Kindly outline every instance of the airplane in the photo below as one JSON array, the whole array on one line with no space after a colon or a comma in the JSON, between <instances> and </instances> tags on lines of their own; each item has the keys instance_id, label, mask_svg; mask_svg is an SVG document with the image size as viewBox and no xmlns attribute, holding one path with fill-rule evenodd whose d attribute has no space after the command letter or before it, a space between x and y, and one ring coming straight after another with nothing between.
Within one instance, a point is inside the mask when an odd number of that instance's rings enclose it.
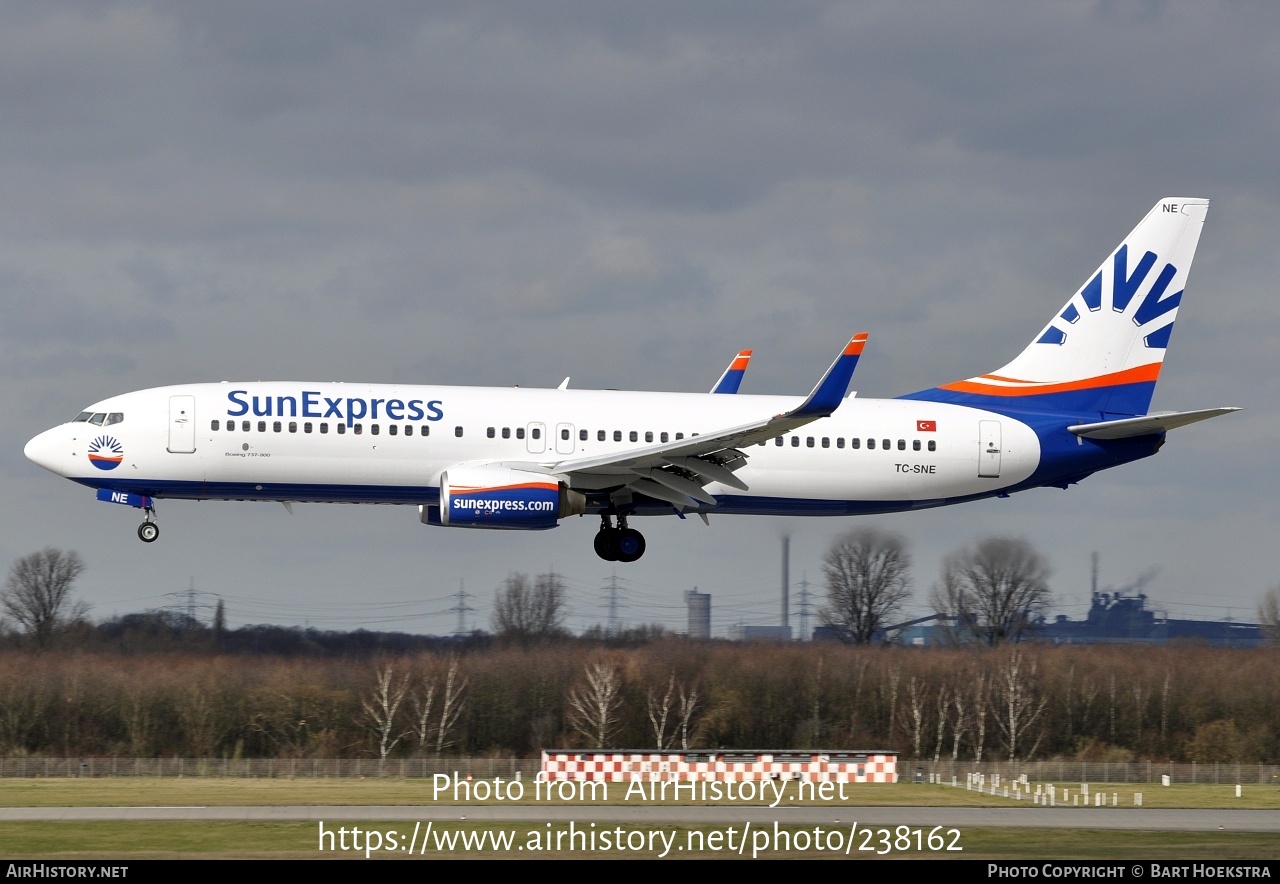
<instances>
[{"instance_id":1,"label":"airplane","mask_svg":"<svg viewBox=\"0 0 1280 884\"><path fill-rule=\"evenodd\" d=\"M1148 457L1159 451L1169 430L1238 410L1234 407L1148 413L1208 206L1207 199L1163 198L1013 360L997 371L889 399L860 399L848 389L868 335L854 334L807 397L736 394L749 351L740 352L710 394L568 389L568 378L556 389L282 382L182 384L128 393L93 403L73 420L36 435L24 448L30 461L96 491L98 499L144 510L138 536L148 544L158 538L156 499L267 501L333 502L417 505L422 523L448 528L544 530L574 515L599 517L593 550L607 561L633 562L645 554L645 537L629 523L640 516L729 514L843 516L909 511L999 496L1039 487L1067 488L1095 472Z\"/></svg>"}]
</instances>

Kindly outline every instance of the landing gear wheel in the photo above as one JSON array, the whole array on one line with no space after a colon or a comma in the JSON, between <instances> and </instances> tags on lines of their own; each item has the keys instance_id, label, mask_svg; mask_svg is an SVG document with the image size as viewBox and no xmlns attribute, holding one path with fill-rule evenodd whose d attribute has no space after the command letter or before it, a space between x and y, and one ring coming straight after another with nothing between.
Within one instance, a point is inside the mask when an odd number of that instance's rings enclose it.
<instances>
[{"instance_id":1,"label":"landing gear wheel","mask_svg":"<svg viewBox=\"0 0 1280 884\"><path fill-rule=\"evenodd\" d=\"M619 561L619 555L618 530L610 527L601 527L594 539L594 548L597 555L607 561Z\"/></svg>"},{"instance_id":2,"label":"landing gear wheel","mask_svg":"<svg viewBox=\"0 0 1280 884\"><path fill-rule=\"evenodd\" d=\"M144 543L153 543L158 537L159 533L159 529L156 523L148 521L141 524L138 529L138 536Z\"/></svg>"},{"instance_id":3,"label":"landing gear wheel","mask_svg":"<svg viewBox=\"0 0 1280 884\"><path fill-rule=\"evenodd\" d=\"M646 543L642 534L638 530L626 528L618 530L616 543L617 555L617 560L621 562L634 562L644 555Z\"/></svg>"}]
</instances>

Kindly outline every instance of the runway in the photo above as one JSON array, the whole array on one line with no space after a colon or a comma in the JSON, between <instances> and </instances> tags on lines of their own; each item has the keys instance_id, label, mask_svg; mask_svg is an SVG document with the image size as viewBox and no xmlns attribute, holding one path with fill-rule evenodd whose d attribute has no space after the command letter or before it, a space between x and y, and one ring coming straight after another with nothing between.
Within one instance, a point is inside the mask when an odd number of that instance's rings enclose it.
<instances>
[{"instance_id":1,"label":"runway","mask_svg":"<svg viewBox=\"0 0 1280 884\"><path fill-rule=\"evenodd\" d=\"M1273 810L1109 808L1055 808L1032 806L1017 808L841 807L627 806L611 805L421 806L340 805L334 806L180 806L154 807L0 807L0 822L15 821L406 821L544 823L621 823L635 825L685 825L746 823L847 824L855 822L868 827L906 825L916 828L1025 828L1280 833L1280 814Z\"/></svg>"}]
</instances>

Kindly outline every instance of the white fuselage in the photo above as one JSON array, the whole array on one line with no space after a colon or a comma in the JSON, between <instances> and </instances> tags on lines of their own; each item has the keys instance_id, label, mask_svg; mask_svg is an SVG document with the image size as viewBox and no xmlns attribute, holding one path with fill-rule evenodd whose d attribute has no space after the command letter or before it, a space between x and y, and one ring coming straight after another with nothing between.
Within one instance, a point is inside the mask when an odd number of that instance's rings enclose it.
<instances>
[{"instance_id":1,"label":"white fuselage","mask_svg":"<svg viewBox=\"0 0 1280 884\"><path fill-rule=\"evenodd\" d=\"M51 471L91 486L168 498L435 504L442 472L465 463L536 463L553 475L557 461L618 452L710 432L796 407L800 398L648 392L270 382L178 385L129 393L95 403L85 413L119 415L109 426L83 421L58 425L29 442L27 455ZM705 511L831 515L938 505L955 499L995 494L1028 478L1040 462L1040 443L1032 428L1005 415L958 405L908 400L862 400L849 396L832 415L772 441L742 449L749 461L735 474L750 487L746 492L716 483L706 486L718 504L699 507ZM89 459L90 448L102 449L105 440L114 443L118 462Z\"/></svg>"}]
</instances>

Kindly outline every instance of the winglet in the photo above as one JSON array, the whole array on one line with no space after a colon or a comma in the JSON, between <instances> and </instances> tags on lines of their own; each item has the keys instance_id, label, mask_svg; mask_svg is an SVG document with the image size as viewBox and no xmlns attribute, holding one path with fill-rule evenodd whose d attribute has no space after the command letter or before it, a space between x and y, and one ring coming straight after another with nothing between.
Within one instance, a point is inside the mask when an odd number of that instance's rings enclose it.
<instances>
[{"instance_id":1,"label":"winglet","mask_svg":"<svg viewBox=\"0 0 1280 884\"><path fill-rule=\"evenodd\" d=\"M735 357L709 392L713 394L733 394L737 393L753 352L750 348L738 352Z\"/></svg>"},{"instance_id":2,"label":"winglet","mask_svg":"<svg viewBox=\"0 0 1280 884\"><path fill-rule=\"evenodd\" d=\"M869 336L867 332L860 332L855 334L818 383L803 404L796 409L788 413L788 417L823 417L833 413L846 396L855 369Z\"/></svg>"}]
</instances>

